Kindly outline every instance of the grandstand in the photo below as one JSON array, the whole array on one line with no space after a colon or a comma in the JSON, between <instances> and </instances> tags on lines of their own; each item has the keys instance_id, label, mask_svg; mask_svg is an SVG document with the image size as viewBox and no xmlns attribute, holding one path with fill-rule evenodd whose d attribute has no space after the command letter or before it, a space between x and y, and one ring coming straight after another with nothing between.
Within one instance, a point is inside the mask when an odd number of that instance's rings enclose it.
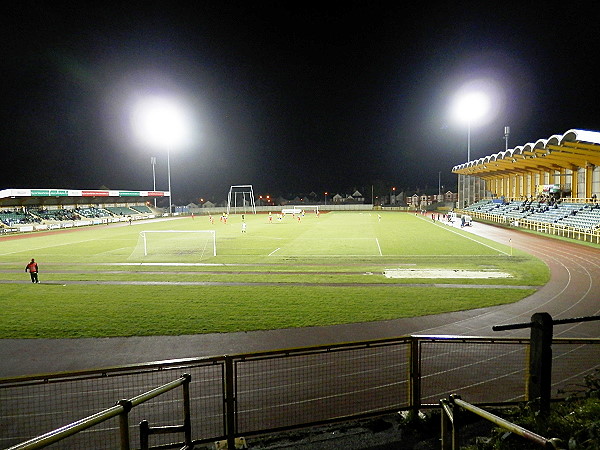
<instances>
[{"instance_id":1,"label":"grandstand","mask_svg":"<svg viewBox=\"0 0 600 450\"><path fill-rule=\"evenodd\" d=\"M78 190L54 189L5 189L0 191L0 232L5 233L24 231L32 231L115 222L154 217L163 211L154 210L147 205L148 197L162 197L169 196L169 192L155 191Z\"/></svg>"},{"instance_id":2,"label":"grandstand","mask_svg":"<svg viewBox=\"0 0 600 450\"><path fill-rule=\"evenodd\" d=\"M561 135L556 135L462 164L454 167L453 172L458 174L459 194L458 209L467 212L474 218L523 227L562 236L600 243L600 206L597 201L600 194L600 132L572 129Z\"/></svg>"},{"instance_id":3,"label":"grandstand","mask_svg":"<svg viewBox=\"0 0 600 450\"><path fill-rule=\"evenodd\" d=\"M527 201L523 202L511 202L499 203L493 200L483 200L467 207L465 210L474 213L478 213L483 216L487 215L492 216L501 217L505 222L514 223L524 219L531 221L568 226L589 230L594 230L600 228L600 205L596 204L564 203L555 203L551 206L536 201L532 207Z\"/></svg>"}]
</instances>

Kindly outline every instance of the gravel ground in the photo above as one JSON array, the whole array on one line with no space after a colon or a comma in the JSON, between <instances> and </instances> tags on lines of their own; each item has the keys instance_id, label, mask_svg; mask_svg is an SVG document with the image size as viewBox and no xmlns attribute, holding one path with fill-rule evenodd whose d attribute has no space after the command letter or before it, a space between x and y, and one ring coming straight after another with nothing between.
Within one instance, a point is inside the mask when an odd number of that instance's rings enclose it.
<instances>
[{"instance_id":1,"label":"gravel ground","mask_svg":"<svg viewBox=\"0 0 600 450\"><path fill-rule=\"evenodd\" d=\"M436 450L440 448L440 433L439 426L440 420L438 411L428 411L415 425L407 424L400 414L389 415L361 420L281 433L274 435L245 439L245 448L261 450L287 450L291 449L310 450L334 450L338 449L351 450ZM472 443L479 437L488 435L493 426L488 422L476 420L461 427L461 446ZM218 447L213 443L200 448L213 450Z\"/></svg>"}]
</instances>

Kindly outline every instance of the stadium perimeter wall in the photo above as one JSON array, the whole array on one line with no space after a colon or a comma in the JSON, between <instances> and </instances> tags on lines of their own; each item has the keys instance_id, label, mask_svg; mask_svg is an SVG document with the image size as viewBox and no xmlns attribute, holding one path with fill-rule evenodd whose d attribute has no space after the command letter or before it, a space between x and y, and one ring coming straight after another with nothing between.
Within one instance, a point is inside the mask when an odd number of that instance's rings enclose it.
<instances>
[{"instance_id":1,"label":"stadium perimeter wall","mask_svg":"<svg viewBox=\"0 0 600 450\"><path fill-rule=\"evenodd\" d=\"M329 204L325 205L317 204L319 207L319 211L370 211L374 209L373 204ZM269 213L267 212L280 213L285 208L289 208L294 207L301 208L302 204L286 204L288 205L266 206L256 206L257 213ZM199 207L195 208L188 208L188 213L199 214L212 214L216 215L228 212L227 211L227 207L220 207L208 208ZM244 207L238 207L236 208L230 208L230 213L235 214L239 214L244 213ZM246 209L245 213L250 214L251 212L249 205ZM313 211L307 211L308 215ZM308 206L315 206L313 205L307 205Z\"/></svg>"}]
</instances>

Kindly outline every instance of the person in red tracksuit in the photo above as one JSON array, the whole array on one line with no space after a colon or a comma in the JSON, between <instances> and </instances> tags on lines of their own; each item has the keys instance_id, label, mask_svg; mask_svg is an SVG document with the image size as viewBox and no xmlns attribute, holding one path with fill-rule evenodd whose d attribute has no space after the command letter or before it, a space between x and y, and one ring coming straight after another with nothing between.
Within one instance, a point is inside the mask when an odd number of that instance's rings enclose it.
<instances>
[{"instance_id":1,"label":"person in red tracksuit","mask_svg":"<svg viewBox=\"0 0 600 450\"><path fill-rule=\"evenodd\" d=\"M27 264L25 269L26 273L28 271L30 274L31 279L32 283L39 283L38 276L38 265L33 258L32 258L30 263Z\"/></svg>"}]
</instances>

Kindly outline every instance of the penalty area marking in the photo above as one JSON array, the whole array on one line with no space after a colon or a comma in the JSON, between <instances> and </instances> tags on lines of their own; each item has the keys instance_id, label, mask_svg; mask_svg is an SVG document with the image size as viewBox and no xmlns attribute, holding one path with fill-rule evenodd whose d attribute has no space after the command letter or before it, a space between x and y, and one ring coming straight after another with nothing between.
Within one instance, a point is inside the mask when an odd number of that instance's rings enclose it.
<instances>
[{"instance_id":1,"label":"penalty area marking","mask_svg":"<svg viewBox=\"0 0 600 450\"><path fill-rule=\"evenodd\" d=\"M379 254L380 256L384 256L382 254L381 248L379 243L378 238L375 238L376 243L378 248Z\"/></svg>"},{"instance_id":2,"label":"penalty area marking","mask_svg":"<svg viewBox=\"0 0 600 450\"><path fill-rule=\"evenodd\" d=\"M176 267L185 266L199 266L197 267L206 266L224 266L227 264L219 263L200 263L188 262L184 263L164 262L133 262L129 263L91 263L88 265L96 265L119 266L172 266Z\"/></svg>"},{"instance_id":3,"label":"penalty area marking","mask_svg":"<svg viewBox=\"0 0 600 450\"><path fill-rule=\"evenodd\" d=\"M270 253L269 254L268 256L271 256L275 253L281 249L279 248L278 248L274 250Z\"/></svg>"}]
</instances>

